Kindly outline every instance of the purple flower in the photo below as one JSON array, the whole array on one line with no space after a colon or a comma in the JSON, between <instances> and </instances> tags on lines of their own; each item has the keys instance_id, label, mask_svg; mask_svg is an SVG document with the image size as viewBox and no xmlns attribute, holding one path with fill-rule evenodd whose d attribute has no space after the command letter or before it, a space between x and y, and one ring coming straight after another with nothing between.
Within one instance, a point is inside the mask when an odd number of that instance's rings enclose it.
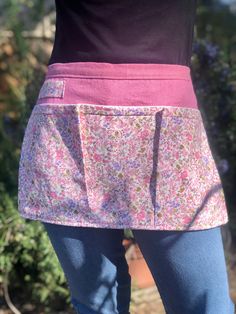
<instances>
[{"instance_id":1,"label":"purple flower","mask_svg":"<svg viewBox=\"0 0 236 314\"><path fill-rule=\"evenodd\" d=\"M219 49L219 47L218 46L211 43L206 43L206 46L205 46L207 54L212 58L215 58L217 56Z\"/></svg>"},{"instance_id":2,"label":"purple flower","mask_svg":"<svg viewBox=\"0 0 236 314\"><path fill-rule=\"evenodd\" d=\"M220 174L222 174L226 173L229 169L229 164L227 160L225 159L224 159L220 160L220 161L217 166L218 166L218 167Z\"/></svg>"},{"instance_id":3,"label":"purple flower","mask_svg":"<svg viewBox=\"0 0 236 314\"><path fill-rule=\"evenodd\" d=\"M114 168L114 169L119 170L121 169L121 165L117 162L112 162L112 164Z\"/></svg>"}]
</instances>

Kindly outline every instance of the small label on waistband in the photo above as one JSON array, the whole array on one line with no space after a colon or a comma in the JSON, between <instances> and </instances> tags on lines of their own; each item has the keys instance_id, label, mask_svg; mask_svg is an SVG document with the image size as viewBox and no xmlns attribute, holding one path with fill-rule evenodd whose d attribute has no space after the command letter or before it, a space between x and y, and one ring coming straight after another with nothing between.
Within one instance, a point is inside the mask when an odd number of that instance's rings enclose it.
<instances>
[{"instance_id":1,"label":"small label on waistband","mask_svg":"<svg viewBox=\"0 0 236 314\"><path fill-rule=\"evenodd\" d=\"M46 79L43 84L40 90L39 94L38 99L49 97L56 98L63 98L64 96L65 86L65 82L64 80L52 79Z\"/></svg>"}]
</instances>

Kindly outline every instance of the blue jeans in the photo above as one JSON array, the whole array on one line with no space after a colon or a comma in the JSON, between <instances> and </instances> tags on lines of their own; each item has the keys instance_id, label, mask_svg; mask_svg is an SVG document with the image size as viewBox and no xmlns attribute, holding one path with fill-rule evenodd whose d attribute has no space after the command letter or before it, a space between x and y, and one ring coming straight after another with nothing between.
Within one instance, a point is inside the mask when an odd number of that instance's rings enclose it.
<instances>
[{"instance_id":1,"label":"blue jeans","mask_svg":"<svg viewBox=\"0 0 236 314\"><path fill-rule=\"evenodd\" d=\"M191 231L132 230L134 236L152 273L167 314L234 314L234 305L230 297L227 271L220 226L210 229ZM130 314L129 307L131 292L131 278L128 272L128 267L125 256L125 250L122 244L123 234L123 229L94 228L86 227L73 227L47 223L43 223L66 277L70 291L71 302L77 314Z\"/></svg>"}]
</instances>

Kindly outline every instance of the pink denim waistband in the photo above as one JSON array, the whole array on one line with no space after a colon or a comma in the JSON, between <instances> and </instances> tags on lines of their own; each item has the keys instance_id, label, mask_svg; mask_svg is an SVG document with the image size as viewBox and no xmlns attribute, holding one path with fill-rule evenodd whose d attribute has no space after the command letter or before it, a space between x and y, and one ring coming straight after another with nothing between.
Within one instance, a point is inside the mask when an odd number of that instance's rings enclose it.
<instances>
[{"instance_id":1,"label":"pink denim waistband","mask_svg":"<svg viewBox=\"0 0 236 314\"><path fill-rule=\"evenodd\" d=\"M54 63L49 65L47 73L36 104L45 104L49 103L60 104L95 104L113 106L172 106L179 107L198 108L197 100L193 86L190 71L190 67L176 64L152 64L122 63L118 64L99 62L72 62L68 63Z\"/></svg>"},{"instance_id":2,"label":"pink denim waistband","mask_svg":"<svg viewBox=\"0 0 236 314\"><path fill-rule=\"evenodd\" d=\"M190 80L190 69L188 66L171 64L150 64L126 63L114 64L110 63L90 62L75 62L71 63L55 63L48 66L48 70L47 77L71 77L111 79L177 79L181 79Z\"/></svg>"}]
</instances>

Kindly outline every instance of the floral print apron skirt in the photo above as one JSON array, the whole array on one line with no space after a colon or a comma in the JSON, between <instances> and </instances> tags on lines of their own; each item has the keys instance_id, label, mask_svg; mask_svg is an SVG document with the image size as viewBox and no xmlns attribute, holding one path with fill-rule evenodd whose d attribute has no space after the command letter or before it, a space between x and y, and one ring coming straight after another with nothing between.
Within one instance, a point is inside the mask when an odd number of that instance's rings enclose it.
<instances>
[{"instance_id":1,"label":"floral print apron skirt","mask_svg":"<svg viewBox=\"0 0 236 314\"><path fill-rule=\"evenodd\" d=\"M219 175L209 144L193 87L189 67L171 64L118 64L87 62L76 62L72 63L55 63L48 66L47 74L39 92L37 101L31 113L24 135L19 166L18 197L19 214L24 218L65 225L121 229L125 228L157 230L197 230L210 228L228 223L228 215L223 191Z\"/></svg>"}]
</instances>

